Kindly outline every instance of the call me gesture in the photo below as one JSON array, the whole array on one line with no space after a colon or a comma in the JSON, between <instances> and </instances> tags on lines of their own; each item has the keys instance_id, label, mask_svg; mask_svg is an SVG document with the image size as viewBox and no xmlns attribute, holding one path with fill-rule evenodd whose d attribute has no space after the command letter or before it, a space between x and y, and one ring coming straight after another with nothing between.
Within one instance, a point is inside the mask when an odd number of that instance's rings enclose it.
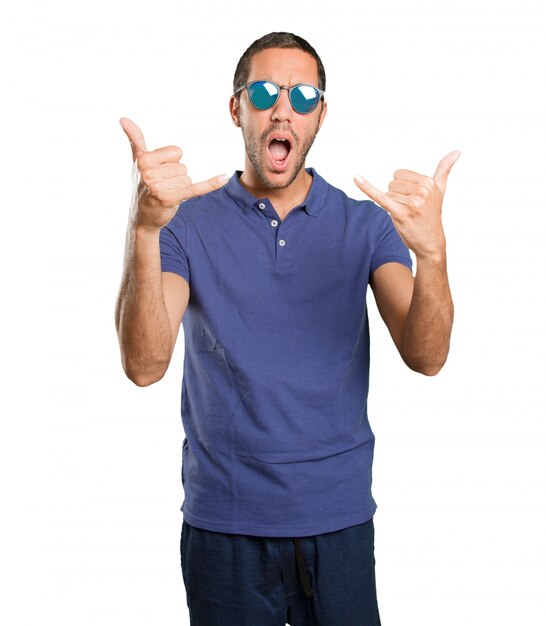
<instances>
[{"instance_id":1,"label":"call me gesture","mask_svg":"<svg viewBox=\"0 0 546 626\"><path fill-rule=\"evenodd\" d=\"M458 151L452 151L441 159L432 178L406 169L396 170L386 192L382 192L358 175L353 180L361 190L390 214L396 229L405 245L415 253L417 264L413 285L407 278L408 269L400 265L387 263L376 270L370 283L380 312L405 363L412 369L427 375L436 375L447 360L454 314L454 308L447 275L446 240L442 224L441 214L448 176L453 165L462 154Z\"/></svg>"},{"instance_id":2,"label":"call me gesture","mask_svg":"<svg viewBox=\"0 0 546 626\"><path fill-rule=\"evenodd\" d=\"M402 240L415 254L417 258L434 257L445 255L446 242L441 219L441 212L448 176L453 165L462 154L458 151L452 151L440 160L433 178L405 169L395 170L393 179L388 186L389 191L384 193L377 189L361 176L355 176L354 181L361 190L374 201L388 211Z\"/></svg>"}]
</instances>

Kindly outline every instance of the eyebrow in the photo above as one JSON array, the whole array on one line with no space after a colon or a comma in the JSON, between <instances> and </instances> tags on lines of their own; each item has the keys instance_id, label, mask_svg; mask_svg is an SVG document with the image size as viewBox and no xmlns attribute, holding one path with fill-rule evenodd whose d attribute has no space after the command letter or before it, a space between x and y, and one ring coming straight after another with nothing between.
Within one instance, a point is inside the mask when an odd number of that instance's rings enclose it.
<instances>
[{"instance_id":1,"label":"eyebrow","mask_svg":"<svg viewBox=\"0 0 546 626\"><path fill-rule=\"evenodd\" d=\"M314 86L313 83L308 83L304 81L300 80L299 80L295 82L291 86L302 84ZM254 79L255 80L261 80L271 82L277 84L275 80L274 80L268 76L266 78ZM250 82L254 82L252 81L247 81Z\"/></svg>"}]
</instances>

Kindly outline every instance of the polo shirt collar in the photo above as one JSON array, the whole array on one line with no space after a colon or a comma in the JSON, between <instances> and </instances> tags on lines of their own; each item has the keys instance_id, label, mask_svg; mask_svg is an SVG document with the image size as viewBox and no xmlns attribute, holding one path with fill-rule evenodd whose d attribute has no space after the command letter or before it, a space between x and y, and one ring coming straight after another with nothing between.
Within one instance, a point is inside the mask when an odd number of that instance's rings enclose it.
<instances>
[{"instance_id":1,"label":"polo shirt collar","mask_svg":"<svg viewBox=\"0 0 546 626\"><path fill-rule=\"evenodd\" d=\"M304 208L307 214L314 216L318 215L324 203L327 191L327 182L311 167L305 169L313 178L308 194L303 203L293 208ZM244 171L236 170L228 182L224 187L232 200L236 202L246 215L267 198L258 198L250 193L241 183L239 178Z\"/></svg>"}]
</instances>

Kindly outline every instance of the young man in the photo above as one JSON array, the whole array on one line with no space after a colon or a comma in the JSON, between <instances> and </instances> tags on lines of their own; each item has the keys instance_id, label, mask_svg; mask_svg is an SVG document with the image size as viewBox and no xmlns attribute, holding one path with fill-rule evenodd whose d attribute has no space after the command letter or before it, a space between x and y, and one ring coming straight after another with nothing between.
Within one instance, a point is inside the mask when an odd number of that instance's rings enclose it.
<instances>
[{"instance_id":1,"label":"young man","mask_svg":"<svg viewBox=\"0 0 546 626\"><path fill-rule=\"evenodd\" d=\"M188 176L179 147L171 146L149 152L139 128L125 117L120 121L131 142L138 180L128 230L124 274L115 312L124 371L139 387L159 381L168 369L181 321L184 325L185 352L181 410L184 429L182 479L184 491L181 563L192 625L273 626L315 624L334 626L380 625L376 594L373 515L377 507L371 493L374 440L366 412L369 360L366 290L370 283L380 312L406 365L430 376L441 370L448 354L453 312L446 267L446 244L441 221L441 207L449 171L460 154L454 151L442 159L433 178L407 170L397 170L386 194L355 178L358 187L375 201L352 199L325 181L313 168L304 168L305 159L327 114L324 67L314 48L292 33L271 33L252 43L238 63L229 105L232 122L242 130L246 150L244 171L194 184ZM415 279L408 247L417 256Z\"/></svg>"}]
</instances>

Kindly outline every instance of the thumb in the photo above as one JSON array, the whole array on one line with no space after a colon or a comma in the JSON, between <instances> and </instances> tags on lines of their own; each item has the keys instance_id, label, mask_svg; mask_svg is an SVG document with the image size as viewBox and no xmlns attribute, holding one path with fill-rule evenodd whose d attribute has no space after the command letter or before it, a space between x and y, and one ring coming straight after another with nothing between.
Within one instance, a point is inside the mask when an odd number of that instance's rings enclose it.
<instances>
[{"instance_id":1,"label":"thumb","mask_svg":"<svg viewBox=\"0 0 546 626\"><path fill-rule=\"evenodd\" d=\"M133 161L134 161L143 153L147 152L147 148L145 142L143 134L139 127L128 118L120 118L120 123L129 140L131 145Z\"/></svg>"},{"instance_id":2,"label":"thumb","mask_svg":"<svg viewBox=\"0 0 546 626\"><path fill-rule=\"evenodd\" d=\"M461 155L461 151L453 151L448 154L442 158L437 167L433 178L444 193L445 191L448 176L452 167Z\"/></svg>"}]
</instances>

